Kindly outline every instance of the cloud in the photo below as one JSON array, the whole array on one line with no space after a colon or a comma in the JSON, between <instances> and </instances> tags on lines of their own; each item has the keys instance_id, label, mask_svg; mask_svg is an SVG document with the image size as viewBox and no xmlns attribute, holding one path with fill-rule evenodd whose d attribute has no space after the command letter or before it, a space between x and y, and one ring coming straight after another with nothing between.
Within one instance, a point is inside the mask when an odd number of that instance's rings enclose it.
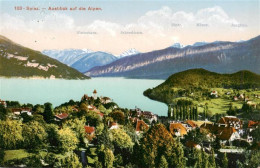
<instances>
[{"instance_id":1,"label":"cloud","mask_svg":"<svg viewBox=\"0 0 260 168\"><path fill-rule=\"evenodd\" d=\"M4 14L2 17L2 22L1 29L10 29L27 31L32 32L37 32L38 30L51 31L56 31L60 32L86 30L92 31L96 31L101 33L107 33L114 36L121 31L141 31L147 34L152 34L155 36L165 36L167 30L171 29L171 24L174 23L181 24L184 29L186 28L190 29L195 27L197 23L204 23L216 27L220 27L224 28L231 27L230 24L238 24L239 22L233 18L230 18L224 10L220 6L215 6L210 8L206 8L199 10L195 13L180 11L174 12L170 7L164 6L159 9L146 12L143 16L139 17L135 22L124 25L122 25L119 23L110 22L102 20L96 20L91 23L87 25L81 26L77 26L74 21L73 17L57 12L45 15L44 19L36 19L32 21L27 21L24 17L18 16L12 16L8 14Z\"/></svg>"},{"instance_id":2,"label":"cloud","mask_svg":"<svg viewBox=\"0 0 260 168\"><path fill-rule=\"evenodd\" d=\"M76 19L67 13L59 12L51 12L45 15L35 15L31 21L22 16L12 15L6 13L1 15L1 22L0 29L1 33L23 45L39 50L46 49L82 48L88 48L95 51L100 50L104 51L104 50L118 54L121 52L130 48L135 48L140 51L144 52L163 48L171 45L175 42L180 42L186 44L190 44L200 40L208 41L223 40L229 40L232 38L236 38L235 34L243 28L233 28L230 24L239 24L239 21L234 18L231 18L221 7L217 6L201 9L195 12L179 11L175 11L167 6L163 6L156 10L148 11L131 23L124 24L114 21L114 22L98 19L79 26ZM210 26L206 28L202 28L195 25L198 23L205 23ZM133 35L120 32L142 32L141 34ZM96 32L97 34L80 33L77 32ZM173 24L178 24L182 26L177 27L173 26Z\"/></svg>"},{"instance_id":3,"label":"cloud","mask_svg":"<svg viewBox=\"0 0 260 168\"><path fill-rule=\"evenodd\" d=\"M1 30L18 30L32 33L35 32L43 30L46 31L65 31L72 30L75 28L74 19L71 17L64 14L55 12L55 13L48 14L46 15L42 18L37 18L37 15L34 20L28 20L24 17L20 16L13 16L6 13L2 15L1 22L1 27L0 25Z\"/></svg>"}]
</instances>

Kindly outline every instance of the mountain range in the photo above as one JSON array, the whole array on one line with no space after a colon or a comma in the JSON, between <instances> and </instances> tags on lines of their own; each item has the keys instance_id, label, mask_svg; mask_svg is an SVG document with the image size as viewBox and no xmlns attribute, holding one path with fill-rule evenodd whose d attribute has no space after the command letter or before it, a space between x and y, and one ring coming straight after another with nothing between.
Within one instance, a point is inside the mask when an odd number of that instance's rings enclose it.
<instances>
[{"instance_id":1,"label":"mountain range","mask_svg":"<svg viewBox=\"0 0 260 168\"><path fill-rule=\"evenodd\" d=\"M105 76L116 77L143 78L156 78L165 79L172 74L183 71L188 69L201 68L211 71L221 73L233 73L242 70L248 70L260 74L260 35L247 41L238 42L218 41L210 43L203 42L181 48L175 47L170 47L160 50L153 51L145 53L141 53L119 59L107 65L95 67L86 72L85 74L94 77Z\"/></svg>"},{"instance_id":2,"label":"mountain range","mask_svg":"<svg viewBox=\"0 0 260 168\"><path fill-rule=\"evenodd\" d=\"M22 46L13 42L5 37L0 35L0 76L9 77L27 77L48 78L52 78L75 79L85 79L89 78L76 70L64 64L60 63L60 62L45 55L38 51L33 50Z\"/></svg>"},{"instance_id":3,"label":"mountain range","mask_svg":"<svg viewBox=\"0 0 260 168\"><path fill-rule=\"evenodd\" d=\"M135 49L132 48L128 50L120 54L121 55L116 56L110 53L99 51L95 52L91 50L87 49L75 49L55 50L43 50L42 53L63 63L66 64L71 67L76 69L81 72L85 72L96 66L100 66L108 64L114 61L127 56L134 55L140 53Z\"/></svg>"}]
</instances>

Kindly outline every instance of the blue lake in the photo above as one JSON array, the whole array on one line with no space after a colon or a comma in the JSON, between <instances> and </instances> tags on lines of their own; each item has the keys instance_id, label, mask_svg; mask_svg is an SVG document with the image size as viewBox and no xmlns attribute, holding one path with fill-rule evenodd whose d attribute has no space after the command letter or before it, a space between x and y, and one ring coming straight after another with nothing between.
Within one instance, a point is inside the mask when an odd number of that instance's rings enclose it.
<instances>
[{"instance_id":1,"label":"blue lake","mask_svg":"<svg viewBox=\"0 0 260 168\"><path fill-rule=\"evenodd\" d=\"M132 79L118 78L93 78L89 80L62 80L58 79L54 80L44 79L26 79L14 78L8 79L4 78L0 78L0 99L7 100L11 100L18 101L21 103L44 104L46 102L51 102L53 106L57 106L72 99L76 101L81 99L84 94L92 95L93 90L96 89L98 93L98 96L105 96L109 97L115 101L120 107L132 109L136 106L143 110L150 111L156 114L161 115L167 115L167 107L165 104L155 101L151 100L143 95L143 91L149 88L152 88L162 83L163 80Z\"/></svg>"}]
</instances>

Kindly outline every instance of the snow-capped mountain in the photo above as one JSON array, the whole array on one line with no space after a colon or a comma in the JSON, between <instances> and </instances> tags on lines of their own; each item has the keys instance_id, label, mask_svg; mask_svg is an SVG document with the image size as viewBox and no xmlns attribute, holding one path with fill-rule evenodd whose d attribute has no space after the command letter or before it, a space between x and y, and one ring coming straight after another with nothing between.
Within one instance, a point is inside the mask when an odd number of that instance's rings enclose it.
<instances>
[{"instance_id":1,"label":"snow-capped mountain","mask_svg":"<svg viewBox=\"0 0 260 168\"><path fill-rule=\"evenodd\" d=\"M183 48L187 45L184 45L180 43L175 43L170 47L179 48Z\"/></svg>"},{"instance_id":2,"label":"snow-capped mountain","mask_svg":"<svg viewBox=\"0 0 260 168\"><path fill-rule=\"evenodd\" d=\"M198 43L193 46L189 45L181 49L170 47L163 49L134 55L122 58L104 66L94 67L84 74L94 77L101 76L113 76L137 78L158 78L165 79L171 74L186 70L188 69L201 68L220 73L233 73L242 70L248 70L256 73L260 72L259 66L260 50L259 46L260 42L260 35L254 38L244 42L237 42L219 41L210 43L202 42Z\"/></svg>"},{"instance_id":3,"label":"snow-capped mountain","mask_svg":"<svg viewBox=\"0 0 260 168\"><path fill-rule=\"evenodd\" d=\"M125 51L116 57L118 57L120 58L132 55L139 54L140 52L134 48L132 48L130 49Z\"/></svg>"},{"instance_id":4,"label":"snow-capped mountain","mask_svg":"<svg viewBox=\"0 0 260 168\"><path fill-rule=\"evenodd\" d=\"M42 53L61 62L70 66L71 67L76 69L81 72L85 72L92 68L96 66L100 66L108 64L118 59L118 58L113 55L109 53L103 52L95 52L91 50L87 49L67 49L63 50L46 50L42 51Z\"/></svg>"},{"instance_id":5,"label":"snow-capped mountain","mask_svg":"<svg viewBox=\"0 0 260 168\"><path fill-rule=\"evenodd\" d=\"M191 46L195 46L195 47L199 46L203 46L210 43L203 41L201 42L196 42Z\"/></svg>"},{"instance_id":6,"label":"snow-capped mountain","mask_svg":"<svg viewBox=\"0 0 260 168\"><path fill-rule=\"evenodd\" d=\"M60 61L61 62L70 66L76 62L80 59L86 54L92 53L94 51L87 49L65 49L63 50L43 50L42 53L50 57Z\"/></svg>"}]
</instances>

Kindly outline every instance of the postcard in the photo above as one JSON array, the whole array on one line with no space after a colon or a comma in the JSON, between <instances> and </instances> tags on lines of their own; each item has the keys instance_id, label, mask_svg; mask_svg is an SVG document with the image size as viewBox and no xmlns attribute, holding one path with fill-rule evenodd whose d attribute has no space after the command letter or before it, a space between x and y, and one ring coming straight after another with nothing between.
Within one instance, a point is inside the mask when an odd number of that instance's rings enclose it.
<instances>
[{"instance_id":1,"label":"postcard","mask_svg":"<svg viewBox=\"0 0 260 168\"><path fill-rule=\"evenodd\" d=\"M110 168L114 167L145 168L223 167L228 168L239 167L260 167L259 137L260 111L260 8L259 0L83 0L0 0L0 167L99 167Z\"/></svg>"}]
</instances>

